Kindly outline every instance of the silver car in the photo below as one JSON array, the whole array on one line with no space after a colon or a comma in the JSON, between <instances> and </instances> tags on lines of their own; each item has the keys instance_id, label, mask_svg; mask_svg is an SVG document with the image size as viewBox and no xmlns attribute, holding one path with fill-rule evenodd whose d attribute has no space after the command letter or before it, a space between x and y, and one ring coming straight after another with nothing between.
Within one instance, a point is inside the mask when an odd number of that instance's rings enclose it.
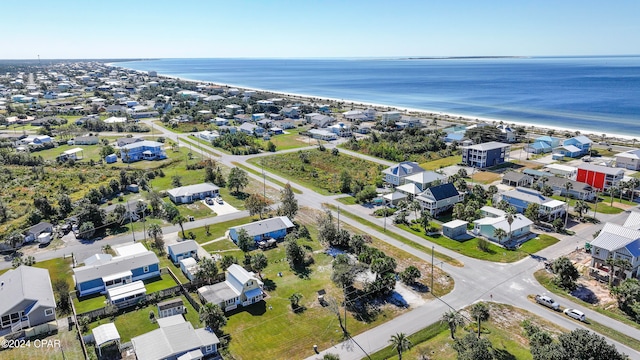
<instances>
[{"instance_id":1,"label":"silver car","mask_svg":"<svg viewBox=\"0 0 640 360\"><path fill-rule=\"evenodd\" d=\"M570 308L564 310L564 314L565 314L568 316L580 321L585 322L586 318L585 314L582 312L578 310Z\"/></svg>"}]
</instances>

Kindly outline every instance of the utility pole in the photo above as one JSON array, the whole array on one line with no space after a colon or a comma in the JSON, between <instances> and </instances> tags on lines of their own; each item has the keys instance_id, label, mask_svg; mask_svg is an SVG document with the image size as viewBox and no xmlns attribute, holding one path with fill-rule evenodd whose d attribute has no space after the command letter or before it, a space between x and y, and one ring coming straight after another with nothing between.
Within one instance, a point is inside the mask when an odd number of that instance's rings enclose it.
<instances>
[{"instance_id":1,"label":"utility pole","mask_svg":"<svg viewBox=\"0 0 640 360\"><path fill-rule=\"evenodd\" d=\"M387 205L385 200L384 205L384 232L386 232L386 225L387 209Z\"/></svg>"},{"instance_id":2,"label":"utility pole","mask_svg":"<svg viewBox=\"0 0 640 360\"><path fill-rule=\"evenodd\" d=\"M597 208L599 197L599 192L597 188L596 191L595 201L594 212L594 219L598 219L596 218L597 212Z\"/></svg>"},{"instance_id":3,"label":"utility pole","mask_svg":"<svg viewBox=\"0 0 640 360\"><path fill-rule=\"evenodd\" d=\"M337 214L338 214L337 219L337 225L338 235L339 237L340 231L340 208L338 205Z\"/></svg>"},{"instance_id":4,"label":"utility pole","mask_svg":"<svg viewBox=\"0 0 640 360\"><path fill-rule=\"evenodd\" d=\"M127 207L129 214L131 229L133 241L134 243L136 242L135 237L134 229L133 224L133 217L130 208L130 204L131 203L127 202Z\"/></svg>"},{"instance_id":5,"label":"utility pole","mask_svg":"<svg viewBox=\"0 0 640 360\"><path fill-rule=\"evenodd\" d=\"M431 259L431 292L433 295L434 277L434 246L432 246Z\"/></svg>"}]
</instances>

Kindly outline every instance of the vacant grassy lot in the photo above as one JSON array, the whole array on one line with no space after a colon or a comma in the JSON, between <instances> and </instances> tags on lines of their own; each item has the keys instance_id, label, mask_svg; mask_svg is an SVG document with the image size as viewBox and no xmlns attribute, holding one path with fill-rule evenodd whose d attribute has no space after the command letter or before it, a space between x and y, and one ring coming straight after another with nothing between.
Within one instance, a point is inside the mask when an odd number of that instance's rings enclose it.
<instances>
[{"instance_id":1,"label":"vacant grassy lot","mask_svg":"<svg viewBox=\"0 0 640 360\"><path fill-rule=\"evenodd\" d=\"M624 209L614 206L610 206L610 202L600 201L597 205L597 212L603 214L618 214L624 211ZM595 204L590 202L584 202L589 206L590 210L585 216L592 216L595 208ZM569 211L573 212L573 208L578 200L568 198L567 201L570 207ZM566 199L563 196L553 195L552 198L563 201ZM609 200L612 199L609 197L605 197ZM617 199L614 199L614 203L616 203Z\"/></svg>"},{"instance_id":2,"label":"vacant grassy lot","mask_svg":"<svg viewBox=\"0 0 640 360\"><path fill-rule=\"evenodd\" d=\"M1 359L20 360L56 360L79 359L83 359L84 357L80 343L77 336L75 326L71 331L67 331L67 328L60 329L58 332L43 339L42 346L36 347L33 340L30 347L7 349L0 352ZM50 341L60 341L60 346L47 346Z\"/></svg>"},{"instance_id":3,"label":"vacant grassy lot","mask_svg":"<svg viewBox=\"0 0 640 360\"><path fill-rule=\"evenodd\" d=\"M490 184L496 181L501 179L501 178L500 174L495 173L491 172L482 171L475 173L474 173L470 179L469 183L475 183Z\"/></svg>"},{"instance_id":4,"label":"vacant grassy lot","mask_svg":"<svg viewBox=\"0 0 640 360\"><path fill-rule=\"evenodd\" d=\"M263 173L255 170L240 163L234 162L232 162L232 164L250 173L260 176L269 181L282 187L284 187L286 184L269 176L264 175ZM292 191L297 194L302 194L302 191L292 186Z\"/></svg>"},{"instance_id":5,"label":"vacant grassy lot","mask_svg":"<svg viewBox=\"0 0 640 360\"><path fill-rule=\"evenodd\" d=\"M437 170L448 166L455 165L459 164L462 160L461 155L455 155L451 156L421 163L419 166L426 170Z\"/></svg>"},{"instance_id":6,"label":"vacant grassy lot","mask_svg":"<svg viewBox=\"0 0 640 360\"><path fill-rule=\"evenodd\" d=\"M531 359L528 339L524 336L521 323L526 319L555 335L566 330L525 310L502 304L488 303L490 310L490 317L488 321L482 323L483 337L487 338L492 343L494 351L500 356L495 359ZM403 359L419 359L421 355L426 354L433 360L444 360L455 359L457 354L452 347L453 340L451 338L447 323L437 322L408 337L413 345L411 349L403 354ZM397 352L389 346L371 355L371 360L397 359ZM474 330L476 326L471 326L468 319L465 327L459 327L456 331L456 338L462 337L470 331ZM466 309L462 311L469 320L470 317Z\"/></svg>"},{"instance_id":7,"label":"vacant grassy lot","mask_svg":"<svg viewBox=\"0 0 640 360\"><path fill-rule=\"evenodd\" d=\"M332 257L325 254L317 241L300 240L300 244L309 251L313 251L314 262L307 273L296 273L290 269L285 259L286 255L282 245L264 252L270 263L262 274L269 297L263 302L237 312L229 316L229 322L224 331L231 335L230 350L236 359L298 359L313 355L312 345L316 344L321 348L325 348L336 342L343 341L337 318L328 308L320 306L317 300L317 290L324 289L329 296L341 301L342 297L342 289L338 289L330 279ZM353 313L347 312L347 326L350 333L355 334L380 324L404 311L389 305L381 305L375 317L369 322L364 322L353 317ZM382 251L398 259L401 268L408 264L425 265L422 261L394 247L379 247ZM312 238L316 239L317 231L311 225L314 221L316 212L305 209L295 218L309 228ZM303 295L301 303L305 310L296 314L291 311L289 296L297 292ZM386 245L374 238L372 245L376 247ZM438 269L437 276L447 278ZM451 283L446 285L448 292L453 287Z\"/></svg>"},{"instance_id":8,"label":"vacant grassy lot","mask_svg":"<svg viewBox=\"0 0 640 360\"><path fill-rule=\"evenodd\" d=\"M431 236L425 235L422 228L418 225L414 225L410 227L406 225L395 225L399 228L419 236L431 242L457 252L463 255L483 260L508 263L517 261L558 242L557 238L544 234L525 243L518 250L507 250L490 242L488 251L481 251L478 247L478 239L476 238L464 241L458 241L450 239L444 236Z\"/></svg>"},{"instance_id":9,"label":"vacant grassy lot","mask_svg":"<svg viewBox=\"0 0 640 360\"><path fill-rule=\"evenodd\" d=\"M300 132L307 129L295 128L297 129L291 129L285 130L285 134L271 136L270 140L263 140L261 139L257 142L260 143L265 150L269 141L276 145L276 151L293 149L303 147L309 146L308 141L305 141L305 139L299 135Z\"/></svg>"},{"instance_id":10,"label":"vacant grassy lot","mask_svg":"<svg viewBox=\"0 0 640 360\"><path fill-rule=\"evenodd\" d=\"M263 165L271 171L281 176L303 184L322 194L338 193L340 189L340 173L346 171L352 179L366 185L373 185L376 179L380 177L383 166L372 162L341 154L334 156L328 151L321 151L317 149L270 156L248 160L256 166Z\"/></svg>"}]
</instances>

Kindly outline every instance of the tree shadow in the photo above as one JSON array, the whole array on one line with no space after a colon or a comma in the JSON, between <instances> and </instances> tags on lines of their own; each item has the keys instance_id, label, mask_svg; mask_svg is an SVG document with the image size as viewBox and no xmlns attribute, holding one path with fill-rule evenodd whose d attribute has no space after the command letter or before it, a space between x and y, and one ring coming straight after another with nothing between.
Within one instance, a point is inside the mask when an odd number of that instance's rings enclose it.
<instances>
[{"instance_id":1,"label":"tree shadow","mask_svg":"<svg viewBox=\"0 0 640 360\"><path fill-rule=\"evenodd\" d=\"M302 279L309 279L312 272L312 270L308 267L295 267L297 268L293 269L295 275Z\"/></svg>"},{"instance_id":2,"label":"tree shadow","mask_svg":"<svg viewBox=\"0 0 640 360\"><path fill-rule=\"evenodd\" d=\"M495 349L494 347L494 359L497 360L516 360L516 357L512 354L506 350L502 349Z\"/></svg>"},{"instance_id":3,"label":"tree shadow","mask_svg":"<svg viewBox=\"0 0 640 360\"><path fill-rule=\"evenodd\" d=\"M591 304L597 304L599 301L598 297L595 294L591 289L582 285L578 285L576 289L570 292L571 295Z\"/></svg>"},{"instance_id":4,"label":"tree shadow","mask_svg":"<svg viewBox=\"0 0 640 360\"><path fill-rule=\"evenodd\" d=\"M229 193L234 197L239 200L246 200L247 197L248 199L249 194L241 191L239 192L234 191Z\"/></svg>"},{"instance_id":5,"label":"tree shadow","mask_svg":"<svg viewBox=\"0 0 640 360\"><path fill-rule=\"evenodd\" d=\"M272 291L277 289L277 284L272 280L268 278L264 278L263 281L263 286L264 290L268 291Z\"/></svg>"},{"instance_id":6,"label":"tree shadow","mask_svg":"<svg viewBox=\"0 0 640 360\"><path fill-rule=\"evenodd\" d=\"M240 307L236 309L229 312L228 315L231 316L235 314L241 313L244 312L248 313L253 316L261 316L265 314L267 310L267 306L265 301L263 299L262 301L250 305L245 307Z\"/></svg>"}]
</instances>

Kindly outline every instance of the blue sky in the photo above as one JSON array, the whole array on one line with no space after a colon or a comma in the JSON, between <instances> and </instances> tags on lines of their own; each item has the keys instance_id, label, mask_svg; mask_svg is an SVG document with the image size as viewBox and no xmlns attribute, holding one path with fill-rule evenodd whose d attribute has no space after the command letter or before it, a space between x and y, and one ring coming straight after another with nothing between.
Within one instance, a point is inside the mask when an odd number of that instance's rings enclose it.
<instances>
[{"instance_id":1,"label":"blue sky","mask_svg":"<svg viewBox=\"0 0 640 360\"><path fill-rule=\"evenodd\" d=\"M99 1L31 0L25 2L7 1L0 5L4 38L0 46L0 59L66 58L259 57L374 57L397 56L484 56L607 55L640 54L640 0L599 1L583 0L503 0L418 0L414 1L342 0L245 1L241 0L123 1L119 0Z\"/></svg>"}]
</instances>

